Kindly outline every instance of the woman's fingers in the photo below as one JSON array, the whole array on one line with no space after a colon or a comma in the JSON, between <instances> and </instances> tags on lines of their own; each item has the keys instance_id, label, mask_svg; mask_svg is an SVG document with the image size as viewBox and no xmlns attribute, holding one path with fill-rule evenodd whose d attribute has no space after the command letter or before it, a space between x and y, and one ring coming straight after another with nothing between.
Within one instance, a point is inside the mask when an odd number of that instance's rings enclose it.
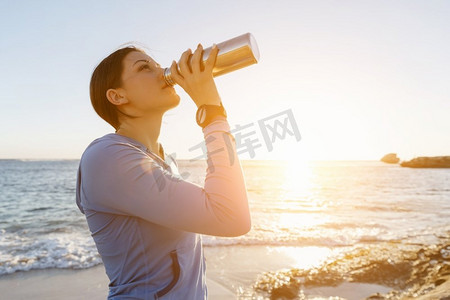
<instances>
[{"instance_id":1,"label":"woman's fingers","mask_svg":"<svg viewBox=\"0 0 450 300\"><path fill-rule=\"evenodd\" d=\"M210 73L215 65L216 60L219 49L216 44L213 44L213 46L210 51L209 56L205 63L205 72L206 72Z\"/></svg>"},{"instance_id":2,"label":"woman's fingers","mask_svg":"<svg viewBox=\"0 0 450 300\"><path fill-rule=\"evenodd\" d=\"M215 65L216 59L219 51L218 46L214 44L210 51L209 56L207 60L203 61L203 54L204 52L202 44L198 44L197 48L193 54L190 48L184 52L183 51L177 66L177 62L173 61L170 67L171 75L174 81L181 86L188 84L191 80L192 75L197 80L203 81L203 78L207 79L211 78L212 70Z\"/></svg>"},{"instance_id":3,"label":"woman's fingers","mask_svg":"<svg viewBox=\"0 0 450 300\"><path fill-rule=\"evenodd\" d=\"M209 56L207 60L203 61L204 50L200 43L194 53L189 49L182 54L178 64L179 70L176 69L177 67L174 61L172 64L171 69L171 74L173 74L174 81L181 86L192 99L198 107L203 104L216 104L220 98L212 74L212 70L216 62L216 58L218 54L219 50L216 45L212 46Z\"/></svg>"},{"instance_id":4,"label":"woman's fingers","mask_svg":"<svg viewBox=\"0 0 450 300\"><path fill-rule=\"evenodd\" d=\"M178 84L180 84L184 79L184 78L179 72L177 63L176 63L174 59L170 67L170 75L173 80Z\"/></svg>"},{"instance_id":5,"label":"woman's fingers","mask_svg":"<svg viewBox=\"0 0 450 300\"><path fill-rule=\"evenodd\" d=\"M184 77L192 72L189 61L192 52L190 48L184 52L183 53L180 59L179 64L180 72L183 77Z\"/></svg>"},{"instance_id":6,"label":"woman's fingers","mask_svg":"<svg viewBox=\"0 0 450 300\"><path fill-rule=\"evenodd\" d=\"M192 60L192 69L193 73L200 73L202 70L201 64L202 62L203 52L203 48L201 44L199 43L196 50L193 55Z\"/></svg>"}]
</instances>

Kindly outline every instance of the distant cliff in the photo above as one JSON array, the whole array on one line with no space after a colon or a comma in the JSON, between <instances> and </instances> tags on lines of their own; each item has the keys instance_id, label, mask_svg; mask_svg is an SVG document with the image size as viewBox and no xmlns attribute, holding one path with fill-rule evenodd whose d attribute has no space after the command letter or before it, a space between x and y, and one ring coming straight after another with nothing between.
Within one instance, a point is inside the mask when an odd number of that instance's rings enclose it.
<instances>
[{"instance_id":1,"label":"distant cliff","mask_svg":"<svg viewBox=\"0 0 450 300\"><path fill-rule=\"evenodd\" d=\"M399 164L403 167L420 168L450 168L450 156L437 156L433 157L420 157L414 158L408 161L403 161Z\"/></svg>"},{"instance_id":2,"label":"distant cliff","mask_svg":"<svg viewBox=\"0 0 450 300\"><path fill-rule=\"evenodd\" d=\"M390 153L385 155L381 158L382 163L383 162L388 163L398 163L400 159L398 158L396 153Z\"/></svg>"}]
</instances>

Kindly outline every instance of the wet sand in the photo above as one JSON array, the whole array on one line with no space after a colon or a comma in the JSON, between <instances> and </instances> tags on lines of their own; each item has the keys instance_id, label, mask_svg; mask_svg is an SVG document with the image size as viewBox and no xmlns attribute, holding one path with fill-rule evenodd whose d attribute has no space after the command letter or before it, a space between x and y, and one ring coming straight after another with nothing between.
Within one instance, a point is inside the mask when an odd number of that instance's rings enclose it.
<instances>
[{"instance_id":1,"label":"wet sand","mask_svg":"<svg viewBox=\"0 0 450 300\"><path fill-rule=\"evenodd\" d=\"M106 299L109 281L104 271L103 264L89 269L79 270L56 269L40 270L33 270L26 272L19 272L9 275L0 278L1 299L35 299L39 300L50 299L90 299L94 300L101 299ZM207 280L208 292L211 299L234 299L235 295L229 290L209 277Z\"/></svg>"}]
</instances>

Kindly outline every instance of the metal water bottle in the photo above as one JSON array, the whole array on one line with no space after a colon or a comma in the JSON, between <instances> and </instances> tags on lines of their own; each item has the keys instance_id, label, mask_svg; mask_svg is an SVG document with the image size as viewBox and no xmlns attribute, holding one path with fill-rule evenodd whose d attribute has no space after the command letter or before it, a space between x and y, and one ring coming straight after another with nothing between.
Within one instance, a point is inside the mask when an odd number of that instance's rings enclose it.
<instances>
[{"instance_id":1,"label":"metal water bottle","mask_svg":"<svg viewBox=\"0 0 450 300\"><path fill-rule=\"evenodd\" d=\"M257 63L259 60L259 50L255 39L251 33L246 33L241 35L217 44L219 51L217 55L216 61L212 71L214 77ZM164 77L166 84L172 86L176 84L171 77L171 73L170 68L165 68L164 73ZM203 50L203 55L202 59L204 64L207 59L212 48L212 46Z\"/></svg>"}]
</instances>

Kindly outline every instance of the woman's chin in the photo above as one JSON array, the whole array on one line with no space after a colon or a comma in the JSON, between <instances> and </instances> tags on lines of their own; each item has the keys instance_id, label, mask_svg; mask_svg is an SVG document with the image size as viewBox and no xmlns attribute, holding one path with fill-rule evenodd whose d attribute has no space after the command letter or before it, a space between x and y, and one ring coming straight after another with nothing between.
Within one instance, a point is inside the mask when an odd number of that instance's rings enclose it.
<instances>
[{"instance_id":1,"label":"woman's chin","mask_svg":"<svg viewBox=\"0 0 450 300\"><path fill-rule=\"evenodd\" d=\"M178 105L180 102L180 96L178 94L174 93L175 102L174 100L175 104L176 102L175 106L179 106Z\"/></svg>"},{"instance_id":2,"label":"woman's chin","mask_svg":"<svg viewBox=\"0 0 450 300\"><path fill-rule=\"evenodd\" d=\"M180 102L180 97L179 95L174 93L170 99L168 99L167 103L166 101L168 109L170 109L178 106Z\"/></svg>"}]
</instances>

